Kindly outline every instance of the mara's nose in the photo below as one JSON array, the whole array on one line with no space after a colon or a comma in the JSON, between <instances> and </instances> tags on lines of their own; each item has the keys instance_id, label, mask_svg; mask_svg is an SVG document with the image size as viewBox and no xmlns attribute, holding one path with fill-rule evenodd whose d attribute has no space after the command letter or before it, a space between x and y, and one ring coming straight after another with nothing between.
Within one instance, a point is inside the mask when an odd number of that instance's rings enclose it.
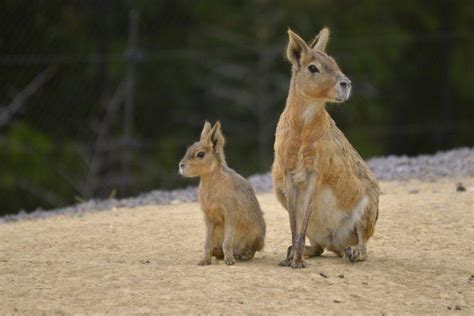
<instances>
[{"instance_id":1,"label":"mara's nose","mask_svg":"<svg viewBox=\"0 0 474 316\"><path fill-rule=\"evenodd\" d=\"M181 162L179 164L179 168L181 169L185 167L185 164Z\"/></svg>"},{"instance_id":2,"label":"mara's nose","mask_svg":"<svg viewBox=\"0 0 474 316\"><path fill-rule=\"evenodd\" d=\"M351 86L351 81L349 80L350 79L344 78L339 81L339 85L343 88L347 88Z\"/></svg>"}]
</instances>

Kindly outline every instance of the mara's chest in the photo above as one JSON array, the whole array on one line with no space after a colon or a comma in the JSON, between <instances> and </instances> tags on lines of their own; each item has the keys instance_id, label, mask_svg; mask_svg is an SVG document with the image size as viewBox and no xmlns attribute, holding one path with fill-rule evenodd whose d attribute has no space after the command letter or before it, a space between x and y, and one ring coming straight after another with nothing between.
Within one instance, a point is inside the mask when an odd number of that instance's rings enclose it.
<instances>
[{"instance_id":1,"label":"mara's chest","mask_svg":"<svg viewBox=\"0 0 474 316\"><path fill-rule=\"evenodd\" d=\"M275 157L278 162L288 170L299 169L310 169L314 168L320 158L326 154L326 145L330 143L333 135L334 124L329 115L323 107L319 106L307 106L301 109L295 108L285 110L281 117L277 127L275 141Z\"/></svg>"},{"instance_id":2,"label":"mara's chest","mask_svg":"<svg viewBox=\"0 0 474 316\"><path fill-rule=\"evenodd\" d=\"M219 206L219 204L215 202L212 198L208 197L202 197L200 194L199 198L201 206L201 208L207 220L208 220L215 223L223 223L224 219L224 216L223 211Z\"/></svg>"},{"instance_id":3,"label":"mara's chest","mask_svg":"<svg viewBox=\"0 0 474 316\"><path fill-rule=\"evenodd\" d=\"M319 138L317 134L306 128L298 128L298 126L288 126L277 130L275 142L275 158L280 165L285 167L286 170L305 169L313 169L318 158L322 153L322 144L325 142Z\"/></svg>"},{"instance_id":4,"label":"mara's chest","mask_svg":"<svg viewBox=\"0 0 474 316\"><path fill-rule=\"evenodd\" d=\"M217 208L218 203L217 199L218 199L216 194L218 193L212 188L204 188L200 186L199 188L198 195L198 199L203 209L212 209Z\"/></svg>"},{"instance_id":5,"label":"mara's chest","mask_svg":"<svg viewBox=\"0 0 474 316\"><path fill-rule=\"evenodd\" d=\"M211 222L219 223L223 222L223 216L224 216L222 208L222 202L220 196L219 191L214 188L205 187L205 188L199 187L198 198L201 205L202 210L207 219L213 221Z\"/></svg>"},{"instance_id":6,"label":"mara's chest","mask_svg":"<svg viewBox=\"0 0 474 316\"><path fill-rule=\"evenodd\" d=\"M219 225L224 223L224 214L222 209L218 208L202 208L204 214L207 220L209 220L209 221Z\"/></svg>"}]
</instances>

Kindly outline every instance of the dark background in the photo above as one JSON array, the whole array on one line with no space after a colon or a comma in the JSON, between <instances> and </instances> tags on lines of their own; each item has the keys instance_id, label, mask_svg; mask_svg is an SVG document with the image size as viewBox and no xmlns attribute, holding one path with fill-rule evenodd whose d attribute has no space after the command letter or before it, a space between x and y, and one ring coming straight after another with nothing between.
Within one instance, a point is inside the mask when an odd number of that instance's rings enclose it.
<instances>
[{"instance_id":1,"label":"dark background","mask_svg":"<svg viewBox=\"0 0 474 316\"><path fill-rule=\"evenodd\" d=\"M188 145L197 140L204 120L221 120L228 143L226 149L228 164L244 175L268 171L271 167L273 135L278 117L283 108L288 89L291 68L284 58L288 26L309 41L326 24L333 31L328 50L353 83L353 96L347 103L328 107L338 125L365 159L376 155L429 153L474 143L474 76L474 1L417 1L334 0L236 1L209 0L195 1L123 1L118 0L74 1L32 1L0 0L0 214L15 213L22 209L53 208L92 198L123 197L158 188L172 188L197 183L179 178L176 166Z\"/></svg>"}]
</instances>

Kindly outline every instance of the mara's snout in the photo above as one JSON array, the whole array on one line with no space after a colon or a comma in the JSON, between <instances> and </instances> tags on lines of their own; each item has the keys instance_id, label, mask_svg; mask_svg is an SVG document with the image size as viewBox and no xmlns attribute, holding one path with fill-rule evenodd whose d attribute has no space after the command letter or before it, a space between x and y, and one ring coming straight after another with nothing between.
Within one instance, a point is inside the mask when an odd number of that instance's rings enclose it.
<instances>
[{"instance_id":1,"label":"mara's snout","mask_svg":"<svg viewBox=\"0 0 474 316\"><path fill-rule=\"evenodd\" d=\"M181 176L186 176L185 167L185 163L181 162L180 162L178 166L179 168L179 174L183 175Z\"/></svg>"},{"instance_id":2,"label":"mara's snout","mask_svg":"<svg viewBox=\"0 0 474 316\"><path fill-rule=\"evenodd\" d=\"M336 84L336 88L337 98L336 97L337 102L343 102L349 99L351 92L351 82L347 77L343 77L338 80Z\"/></svg>"}]
</instances>

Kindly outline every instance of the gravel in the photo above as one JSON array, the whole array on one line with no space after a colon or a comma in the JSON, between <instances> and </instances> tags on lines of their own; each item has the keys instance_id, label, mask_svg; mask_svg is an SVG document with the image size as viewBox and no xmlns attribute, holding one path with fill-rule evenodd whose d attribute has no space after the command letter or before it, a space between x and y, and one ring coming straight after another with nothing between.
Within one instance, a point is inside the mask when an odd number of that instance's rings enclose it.
<instances>
[{"instance_id":1,"label":"gravel","mask_svg":"<svg viewBox=\"0 0 474 316\"><path fill-rule=\"evenodd\" d=\"M451 177L474 176L474 148L469 148L465 147L448 151L440 151L433 155L421 155L416 157L398 156L391 156L368 159L368 164L371 169L379 180L391 181L392 180L406 180L415 178L425 181L433 181L437 178L444 177Z\"/></svg>"},{"instance_id":2,"label":"gravel","mask_svg":"<svg viewBox=\"0 0 474 316\"><path fill-rule=\"evenodd\" d=\"M449 177L461 177L474 176L474 147L470 148L465 147L448 151L440 151L433 155L421 155L416 157L398 156L377 157L368 160L368 165L379 180L388 181L418 179L425 181L434 181L438 178ZM81 216L85 213L107 210L124 207L131 208L146 205L162 205L197 201L197 188L193 187L169 191L165 190L156 190L142 194L136 197L121 199L92 200L71 206L48 211L39 209L29 213L21 211L17 214L0 217L0 222L9 222L23 220L41 219L59 215L70 215ZM273 189L270 173L252 175L249 180L257 193L269 192Z\"/></svg>"}]
</instances>

